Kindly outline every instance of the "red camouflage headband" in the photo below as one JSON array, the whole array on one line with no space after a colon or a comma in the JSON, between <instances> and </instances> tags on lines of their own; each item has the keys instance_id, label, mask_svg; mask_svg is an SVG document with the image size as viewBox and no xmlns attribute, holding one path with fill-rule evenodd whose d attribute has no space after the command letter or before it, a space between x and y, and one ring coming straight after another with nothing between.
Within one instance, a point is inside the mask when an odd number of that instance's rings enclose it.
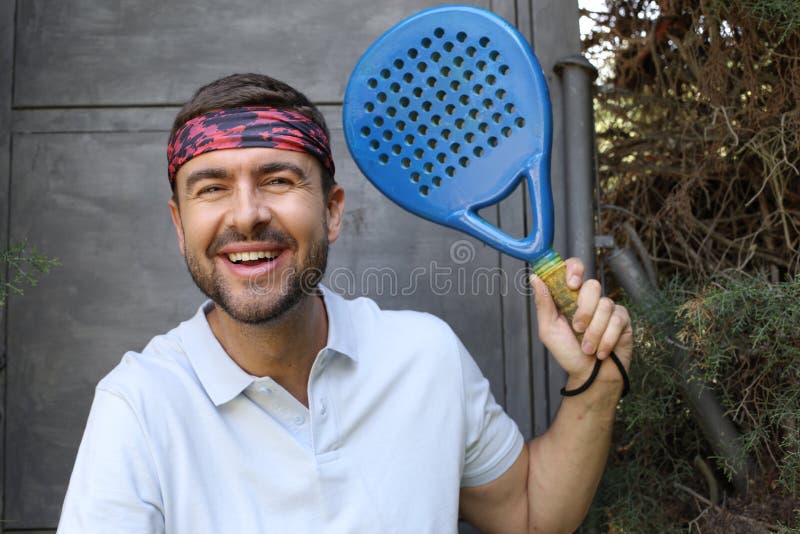
<instances>
[{"instance_id":1,"label":"red camouflage headband","mask_svg":"<svg viewBox=\"0 0 800 534\"><path fill-rule=\"evenodd\" d=\"M265 147L300 152L306 152L316 157L332 177L336 173L327 136L319 126L307 117L297 112L266 107L242 107L213 111L196 117L188 121L170 137L167 150L168 168L170 186L174 188L176 175L180 167L194 157L204 153L216 150L253 147Z\"/></svg>"}]
</instances>

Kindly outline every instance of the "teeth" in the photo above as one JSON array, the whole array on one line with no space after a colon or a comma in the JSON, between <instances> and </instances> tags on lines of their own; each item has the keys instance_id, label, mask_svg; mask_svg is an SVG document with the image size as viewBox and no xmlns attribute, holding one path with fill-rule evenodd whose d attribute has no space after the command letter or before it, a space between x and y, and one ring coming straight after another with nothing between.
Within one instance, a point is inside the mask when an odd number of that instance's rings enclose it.
<instances>
[{"instance_id":1,"label":"teeth","mask_svg":"<svg viewBox=\"0 0 800 534\"><path fill-rule=\"evenodd\" d=\"M255 251L249 252L232 253L228 254L228 257L231 262L251 261L261 259L273 260L275 258L280 254L276 251Z\"/></svg>"}]
</instances>

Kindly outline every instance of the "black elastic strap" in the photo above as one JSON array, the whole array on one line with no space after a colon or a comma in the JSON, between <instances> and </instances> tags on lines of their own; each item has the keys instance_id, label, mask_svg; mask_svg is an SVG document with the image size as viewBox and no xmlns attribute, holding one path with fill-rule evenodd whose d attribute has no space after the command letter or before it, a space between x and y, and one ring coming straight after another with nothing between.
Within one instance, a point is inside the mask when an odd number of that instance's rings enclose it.
<instances>
[{"instance_id":1,"label":"black elastic strap","mask_svg":"<svg viewBox=\"0 0 800 534\"><path fill-rule=\"evenodd\" d=\"M597 359L591 374L585 383L577 388L568 391L565 387L560 390L561 396L575 396L587 390L592 385L598 374L602 364L601 360ZM630 389L630 383L629 378L624 366L615 353L611 352L610 356L622 375L623 381L623 388L622 397L625 397L628 393Z\"/></svg>"}]
</instances>

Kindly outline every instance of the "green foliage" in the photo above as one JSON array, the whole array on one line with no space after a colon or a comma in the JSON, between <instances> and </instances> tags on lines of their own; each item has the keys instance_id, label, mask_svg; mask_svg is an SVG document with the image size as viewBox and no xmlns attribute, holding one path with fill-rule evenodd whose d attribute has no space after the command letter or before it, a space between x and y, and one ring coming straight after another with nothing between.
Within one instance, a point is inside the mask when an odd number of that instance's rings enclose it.
<instances>
[{"instance_id":1,"label":"green foliage","mask_svg":"<svg viewBox=\"0 0 800 534\"><path fill-rule=\"evenodd\" d=\"M673 532L692 529L707 532L785 532L800 528L800 329L800 276L782 283L769 283L764 277L735 276L719 277L699 287L675 282L665 291L659 309L632 309L636 335L637 358L631 372L632 392L619 406L615 445L597 503L602 522L613 532ZM714 387L727 413L741 429L743 449L758 461L761 475L747 499L729 499L723 509L698 500L693 493L709 497L708 481L695 466L695 456L707 459L707 464L717 469L717 479L725 481L725 465L715 459L681 394L680 373L671 367L668 355L676 342L688 348L693 375ZM679 339L669 342L662 328L664 317L673 318Z\"/></svg>"},{"instance_id":2,"label":"green foliage","mask_svg":"<svg viewBox=\"0 0 800 534\"><path fill-rule=\"evenodd\" d=\"M20 295L24 294L23 285L35 286L37 282L37 275L48 273L51 268L60 265L59 261L48 257L37 251L35 247L29 247L27 241L12 245L9 249L0 252L0 275L0 306L4 305L9 294L15 294ZM3 278L2 272L6 271L7 266L8 279Z\"/></svg>"}]
</instances>

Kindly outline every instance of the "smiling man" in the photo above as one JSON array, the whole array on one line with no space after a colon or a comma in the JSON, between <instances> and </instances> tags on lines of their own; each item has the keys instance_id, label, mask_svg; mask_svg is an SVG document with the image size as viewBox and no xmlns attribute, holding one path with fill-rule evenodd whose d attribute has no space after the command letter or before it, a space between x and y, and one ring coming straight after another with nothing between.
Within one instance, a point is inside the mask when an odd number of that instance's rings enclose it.
<instances>
[{"instance_id":1,"label":"smiling man","mask_svg":"<svg viewBox=\"0 0 800 534\"><path fill-rule=\"evenodd\" d=\"M174 194L168 205L191 278L208 297L194 317L151 341L140 354L131 352L98 385L59 523L59 533L421 533L455 532L460 515L487 532L571 532L584 517L605 465L616 404L622 392L622 377L608 357L613 350L627 366L630 362L632 338L627 310L602 297L597 281L582 282L583 268L578 260L568 260L567 284L581 292L572 326L558 313L542 281L534 278L539 336L569 375L568 389L585 384L599 360L599 375L583 393L565 398L554 423L544 435L528 443L491 396L489 385L465 348L445 322L424 313L384 311L369 299L344 300L319 284L326 267L328 248L340 234L345 193L337 183L325 123L319 111L298 91L265 75L232 75L202 87L177 115L168 147L169 177Z\"/></svg>"}]
</instances>

